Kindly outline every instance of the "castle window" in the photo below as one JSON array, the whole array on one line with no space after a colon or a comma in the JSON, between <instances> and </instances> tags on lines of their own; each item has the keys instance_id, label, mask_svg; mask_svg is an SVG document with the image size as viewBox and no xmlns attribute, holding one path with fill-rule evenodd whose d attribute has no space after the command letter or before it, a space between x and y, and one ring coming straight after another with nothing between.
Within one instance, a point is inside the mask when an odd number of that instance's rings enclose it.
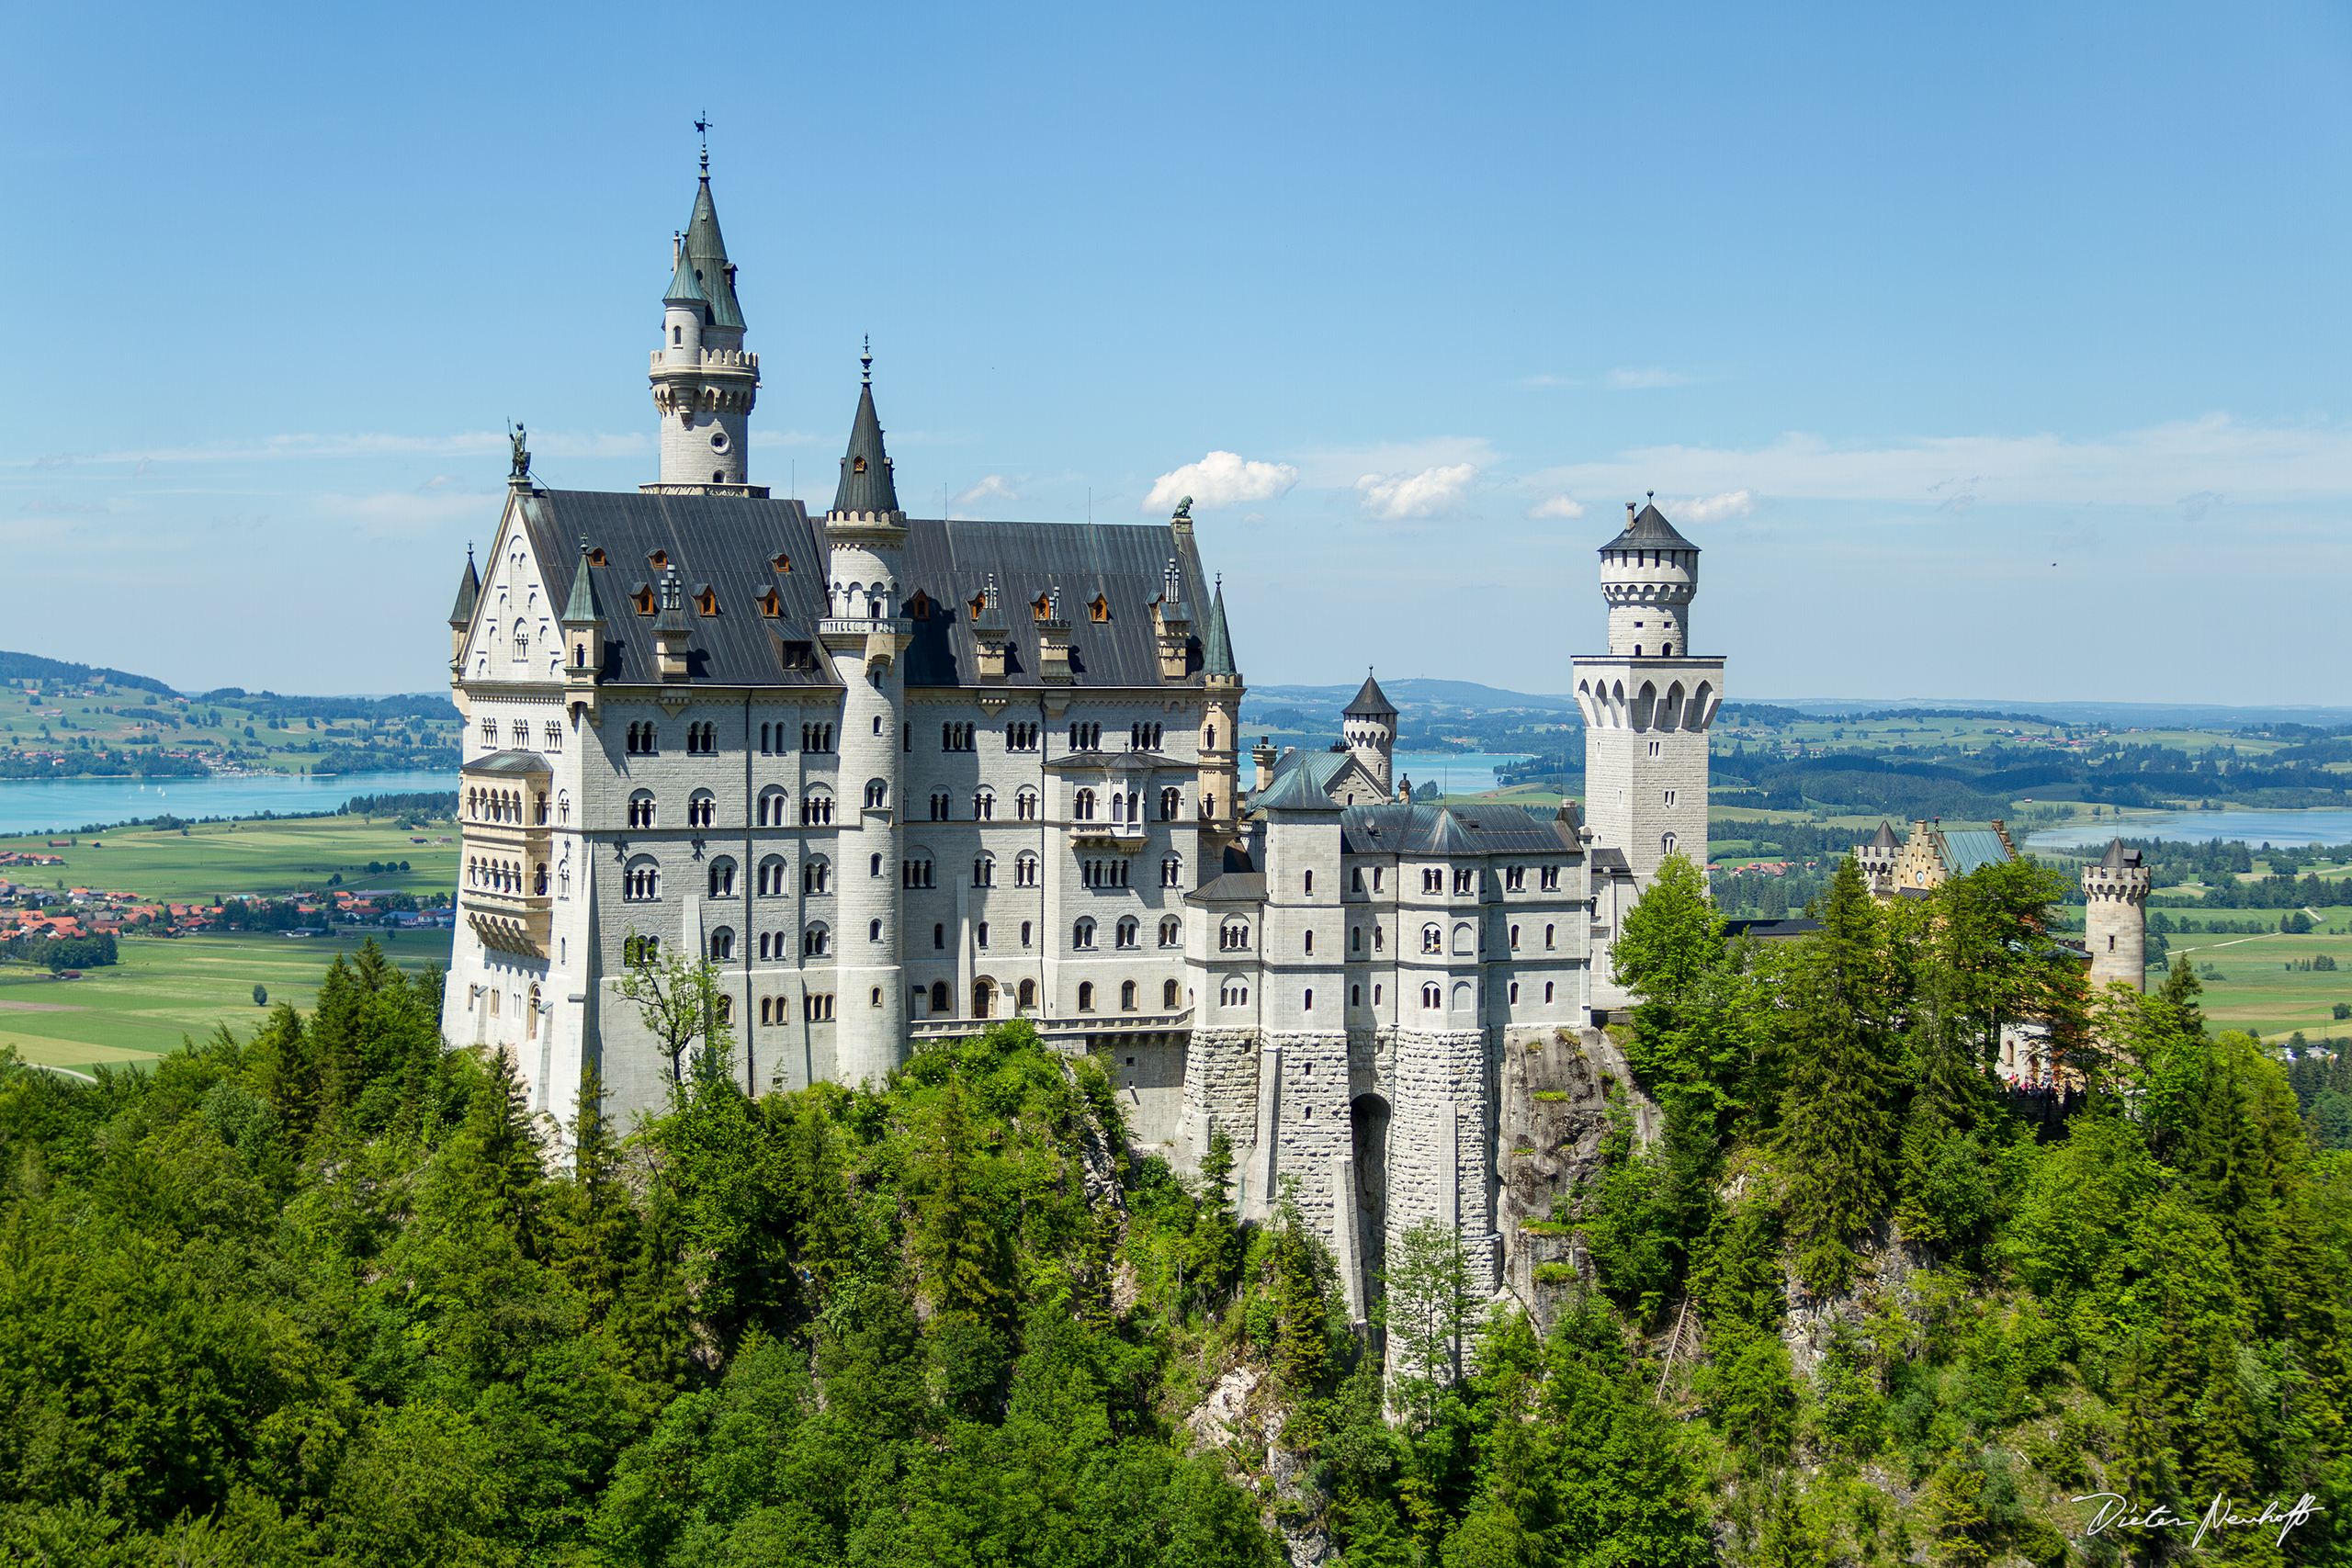
<instances>
[{"instance_id":1,"label":"castle window","mask_svg":"<svg viewBox=\"0 0 2352 1568\"><path fill-rule=\"evenodd\" d=\"M1247 951L1250 945L1250 925L1246 919L1236 919L1226 921L1221 927L1219 945L1221 951Z\"/></svg>"},{"instance_id":2,"label":"castle window","mask_svg":"<svg viewBox=\"0 0 2352 1568\"><path fill-rule=\"evenodd\" d=\"M1516 1005L1519 1000L1519 985L1516 981L1509 985L1508 999L1510 1004Z\"/></svg>"},{"instance_id":3,"label":"castle window","mask_svg":"<svg viewBox=\"0 0 2352 1568\"><path fill-rule=\"evenodd\" d=\"M1080 982L1078 990L1078 1010L1081 1011L1093 1011L1093 1000L1094 987L1092 982Z\"/></svg>"},{"instance_id":4,"label":"castle window","mask_svg":"<svg viewBox=\"0 0 2352 1568\"><path fill-rule=\"evenodd\" d=\"M1648 750L1647 755L1653 759L1660 757L1662 749L1662 741L1656 739L1652 739L1647 742Z\"/></svg>"},{"instance_id":5,"label":"castle window","mask_svg":"<svg viewBox=\"0 0 2352 1568\"><path fill-rule=\"evenodd\" d=\"M1506 892L1522 892L1525 867L1514 865L1505 870Z\"/></svg>"},{"instance_id":6,"label":"castle window","mask_svg":"<svg viewBox=\"0 0 2352 1568\"><path fill-rule=\"evenodd\" d=\"M713 931L709 939L710 956L713 961L731 961L734 934L729 928L721 927Z\"/></svg>"},{"instance_id":7,"label":"castle window","mask_svg":"<svg viewBox=\"0 0 2352 1568\"><path fill-rule=\"evenodd\" d=\"M883 923L878 918L869 921L869 942L877 942L883 941Z\"/></svg>"},{"instance_id":8,"label":"castle window","mask_svg":"<svg viewBox=\"0 0 2352 1568\"><path fill-rule=\"evenodd\" d=\"M1358 1007L1362 1006L1362 988L1361 985L1351 986L1351 1007Z\"/></svg>"},{"instance_id":9,"label":"castle window","mask_svg":"<svg viewBox=\"0 0 2352 1568\"><path fill-rule=\"evenodd\" d=\"M1181 942L1181 923L1177 918L1170 916L1162 919L1159 926L1159 945L1163 949L1176 947Z\"/></svg>"},{"instance_id":10,"label":"castle window","mask_svg":"<svg viewBox=\"0 0 2352 1568\"><path fill-rule=\"evenodd\" d=\"M1510 950L1517 951L1520 946L1520 927L1516 924L1512 924L1509 929L1509 943Z\"/></svg>"},{"instance_id":11,"label":"castle window","mask_svg":"<svg viewBox=\"0 0 2352 1568\"><path fill-rule=\"evenodd\" d=\"M1383 951L1385 947L1385 928L1376 924L1373 929L1374 948L1375 952Z\"/></svg>"},{"instance_id":12,"label":"castle window","mask_svg":"<svg viewBox=\"0 0 2352 1568\"><path fill-rule=\"evenodd\" d=\"M1091 621L1097 624L1107 623L1110 617L1107 599L1099 594L1089 605Z\"/></svg>"},{"instance_id":13,"label":"castle window","mask_svg":"<svg viewBox=\"0 0 2352 1568\"><path fill-rule=\"evenodd\" d=\"M887 782L880 779L875 779L868 782L865 789L865 807L868 809L880 809L886 806L888 790Z\"/></svg>"},{"instance_id":14,"label":"castle window","mask_svg":"<svg viewBox=\"0 0 2352 1568\"><path fill-rule=\"evenodd\" d=\"M1312 930L1307 930L1303 934L1304 954L1311 956L1314 951L1314 934Z\"/></svg>"},{"instance_id":15,"label":"castle window","mask_svg":"<svg viewBox=\"0 0 2352 1568\"><path fill-rule=\"evenodd\" d=\"M652 901L659 897L659 867L649 858L641 858L631 863L624 874L624 898L629 901Z\"/></svg>"},{"instance_id":16,"label":"castle window","mask_svg":"<svg viewBox=\"0 0 2352 1568\"><path fill-rule=\"evenodd\" d=\"M657 613L658 608L654 592L650 583L639 582L631 591L630 595L635 612L641 616L650 617Z\"/></svg>"},{"instance_id":17,"label":"castle window","mask_svg":"<svg viewBox=\"0 0 2352 1568\"><path fill-rule=\"evenodd\" d=\"M1121 949L1134 949L1139 945L1139 922L1131 916L1119 920L1115 929L1115 945Z\"/></svg>"},{"instance_id":18,"label":"castle window","mask_svg":"<svg viewBox=\"0 0 2352 1568\"><path fill-rule=\"evenodd\" d=\"M823 924L812 924L804 930L802 949L804 956L820 956L826 953L829 948L829 931Z\"/></svg>"},{"instance_id":19,"label":"castle window","mask_svg":"<svg viewBox=\"0 0 2352 1568\"><path fill-rule=\"evenodd\" d=\"M668 564L668 558L665 551L657 549L648 557L649 563L657 570L664 569Z\"/></svg>"},{"instance_id":20,"label":"castle window","mask_svg":"<svg viewBox=\"0 0 2352 1568\"><path fill-rule=\"evenodd\" d=\"M1378 984L1374 984L1373 993L1373 1005L1377 1008L1382 1002L1383 987Z\"/></svg>"},{"instance_id":21,"label":"castle window","mask_svg":"<svg viewBox=\"0 0 2352 1568\"><path fill-rule=\"evenodd\" d=\"M1361 927L1351 927L1351 950L1361 952L1363 945L1363 935Z\"/></svg>"},{"instance_id":22,"label":"castle window","mask_svg":"<svg viewBox=\"0 0 2352 1568\"><path fill-rule=\"evenodd\" d=\"M689 800L687 826L709 828L713 823L715 813L715 798L709 791L696 791Z\"/></svg>"},{"instance_id":23,"label":"castle window","mask_svg":"<svg viewBox=\"0 0 2352 1568\"><path fill-rule=\"evenodd\" d=\"M1559 866L1546 866L1540 868L1540 891L1557 891L1559 887Z\"/></svg>"},{"instance_id":24,"label":"castle window","mask_svg":"<svg viewBox=\"0 0 2352 1568\"><path fill-rule=\"evenodd\" d=\"M1314 991L1310 988L1304 990L1302 1010L1312 1010L1314 1004ZM1311 1117L1311 1106L1308 1113ZM1311 1063L1308 1069L1311 1073Z\"/></svg>"},{"instance_id":25,"label":"castle window","mask_svg":"<svg viewBox=\"0 0 2352 1568\"><path fill-rule=\"evenodd\" d=\"M1178 1008L1180 999L1179 984L1175 979L1169 979L1163 983L1162 1008L1164 1011L1173 1011Z\"/></svg>"},{"instance_id":26,"label":"castle window","mask_svg":"<svg viewBox=\"0 0 2352 1568\"><path fill-rule=\"evenodd\" d=\"M861 475L866 472L868 465L865 457L859 456L853 458L852 463L853 473Z\"/></svg>"},{"instance_id":27,"label":"castle window","mask_svg":"<svg viewBox=\"0 0 2352 1568\"><path fill-rule=\"evenodd\" d=\"M1035 855L1023 852L1016 859L1016 886L1030 887L1037 886L1038 861Z\"/></svg>"},{"instance_id":28,"label":"castle window","mask_svg":"<svg viewBox=\"0 0 2352 1568\"><path fill-rule=\"evenodd\" d=\"M1553 925L1547 924L1544 932L1544 946L1546 950L1552 950L1555 946L1555 929Z\"/></svg>"},{"instance_id":29,"label":"castle window","mask_svg":"<svg viewBox=\"0 0 2352 1568\"><path fill-rule=\"evenodd\" d=\"M1384 877L1384 868L1375 865L1373 872L1372 889L1374 893L1382 892Z\"/></svg>"},{"instance_id":30,"label":"castle window","mask_svg":"<svg viewBox=\"0 0 2352 1568\"><path fill-rule=\"evenodd\" d=\"M1170 822L1181 820L1182 793L1180 788L1171 786L1162 789L1160 795L1160 820Z\"/></svg>"},{"instance_id":31,"label":"castle window","mask_svg":"<svg viewBox=\"0 0 2352 1568\"><path fill-rule=\"evenodd\" d=\"M1674 789L1668 789L1663 792L1663 804L1668 807L1674 807L1677 803L1678 792Z\"/></svg>"},{"instance_id":32,"label":"castle window","mask_svg":"<svg viewBox=\"0 0 2352 1568\"><path fill-rule=\"evenodd\" d=\"M1123 1011L1136 1011L1136 983L1131 979L1121 983L1120 998L1120 1007Z\"/></svg>"},{"instance_id":33,"label":"castle window","mask_svg":"<svg viewBox=\"0 0 2352 1568\"><path fill-rule=\"evenodd\" d=\"M1074 923L1072 942L1074 949L1090 950L1095 947L1096 922L1090 918L1083 918Z\"/></svg>"},{"instance_id":34,"label":"castle window","mask_svg":"<svg viewBox=\"0 0 2352 1568\"><path fill-rule=\"evenodd\" d=\"M762 615L767 618L781 618L782 607L780 594L771 586L759 600Z\"/></svg>"},{"instance_id":35,"label":"castle window","mask_svg":"<svg viewBox=\"0 0 2352 1568\"><path fill-rule=\"evenodd\" d=\"M794 570L789 554L780 553L771 558L770 563L772 569L783 574L789 574Z\"/></svg>"},{"instance_id":36,"label":"castle window","mask_svg":"<svg viewBox=\"0 0 2352 1568\"><path fill-rule=\"evenodd\" d=\"M634 793L628 803L627 824L631 829L649 829L655 826L656 804L650 793L641 791Z\"/></svg>"},{"instance_id":37,"label":"castle window","mask_svg":"<svg viewBox=\"0 0 2352 1568\"><path fill-rule=\"evenodd\" d=\"M1550 982L1545 982L1544 999L1546 1005L1554 1001L1554 984Z\"/></svg>"},{"instance_id":38,"label":"castle window","mask_svg":"<svg viewBox=\"0 0 2352 1568\"><path fill-rule=\"evenodd\" d=\"M1668 833L1662 836L1661 843L1662 847L1662 852L1667 855L1671 855L1676 852L1677 845L1676 834Z\"/></svg>"},{"instance_id":39,"label":"castle window","mask_svg":"<svg viewBox=\"0 0 2352 1568\"><path fill-rule=\"evenodd\" d=\"M1425 953L1435 953L1442 951L1442 931L1438 925L1430 924L1423 927L1421 951Z\"/></svg>"},{"instance_id":40,"label":"castle window","mask_svg":"<svg viewBox=\"0 0 2352 1568\"><path fill-rule=\"evenodd\" d=\"M786 890L785 863L780 857L771 856L763 860L757 868L755 878L755 891L761 897L782 896Z\"/></svg>"},{"instance_id":41,"label":"castle window","mask_svg":"<svg viewBox=\"0 0 2352 1568\"><path fill-rule=\"evenodd\" d=\"M909 617L917 620L927 620L929 616L930 602L925 592L918 590L917 593L907 603L906 607Z\"/></svg>"},{"instance_id":42,"label":"castle window","mask_svg":"<svg viewBox=\"0 0 2352 1568\"><path fill-rule=\"evenodd\" d=\"M1023 1010L1033 1010L1035 1005L1035 981L1024 978L1019 982L1017 993L1017 1007Z\"/></svg>"},{"instance_id":43,"label":"castle window","mask_svg":"<svg viewBox=\"0 0 2352 1568\"><path fill-rule=\"evenodd\" d=\"M985 950L989 945L989 925L985 920L975 924L975 943L978 948Z\"/></svg>"},{"instance_id":44,"label":"castle window","mask_svg":"<svg viewBox=\"0 0 2352 1568\"><path fill-rule=\"evenodd\" d=\"M1474 868L1456 867L1453 873L1453 893L1458 896L1470 894L1475 891L1476 873Z\"/></svg>"},{"instance_id":45,"label":"castle window","mask_svg":"<svg viewBox=\"0 0 2352 1568\"><path fill-rule=\"evenodd\" d=\"M828 893L830 863L824 858L819 857L805 862L802 868L802 885L804 894L814 896ZM782 892L779 874L777 892Z\"/></svg>"},{"instance_id":46,"label":"castle window","mask_svg":"<svg viewBox=\"0 0 2352 1568\"><path fill-rule=\"evenodd\" d=\"M729 858L721 857L711 863L708 875L710 896L714 897L729 897L732 896L735 877L735 863Z\"/></svg>"},{"instance_id":47,"label":"castle window","mask_svg":"<svg viewBox=\"0 0 2352 1568\"><path fill-rule=\"evenodd\" d=\"M984 854L975 859L972 883L975 887L992 887L994 884L994 863L993 858Z\"/></svg>"},{"instance_id":48,"label":"castle window","mask_svg":"<svg viewBox=\"0 0 2352 1568\"><path fill-rule=\"evenodd\" d=\"M720 613L715 592L707 586L702 586L697 590L696 600L697 614L703 616L716 616ZM721 475L714 473L713 482L723 482Z\"/></svg>"},{"instance_id":49,"label":"castle window","mask_svg":"<svg viewBox=\"0 0 2352 1568\"><path fill-rule=\"evenodd\" d=\"M1081 789L1076 792L1073 815L1076 820L1090 821L1094 819L1096 801L1095 793L1091 789Z\"/></svg>"},{"instance_id":50,"label":"castle window","mask_svg":"<svg viewBox=\"0 0 2352 1568\"><path fill-rule=\"evenodd\" d=\"M1163 859L1161 886L1173 888L1182 886L1182 857L1170 856Z\"/></svg>"},{"instance_id":51,"label":"castle window","mask_svg":"<svg viewBox=\"0 0 2352 1568\"><path fill-rule=\"evenodd\" d=\"M1312 870L1307 870L1303 873L1303 893L1307 896L1311 896L1313 892L1314 876Z\"/></svg>"},{"instance_id":52,"label":"castle window","mask_svg":"<svg viewBox=\"0 0 2352 1568\"><path fill-rule=\"evenodd\" d=\"M1435 984L1425 984L1421 990L1421 1004L1424 1009L1433 1010L1442 1007L1442 996L1441 987Z\"/></svg>"},{"instance_id":53,"label":"castle window","mask_svg":"<svg viewBox=\"0 0 2352 1568\"><path fill-rule=\"evenodd\" d=\"M1021 923L1020 937L1020 946L1025 950L1032 946L1033 923L1025 920Z\"/></svg>"}]
</instances>

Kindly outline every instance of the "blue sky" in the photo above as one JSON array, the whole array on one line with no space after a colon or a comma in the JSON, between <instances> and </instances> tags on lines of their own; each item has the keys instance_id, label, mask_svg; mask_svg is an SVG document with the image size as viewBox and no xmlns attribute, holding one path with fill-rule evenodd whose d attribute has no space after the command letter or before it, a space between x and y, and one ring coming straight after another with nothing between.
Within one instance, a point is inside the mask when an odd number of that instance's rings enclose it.
<instances>
[{"instance_id":1,"label":"blue sky","mask_svg":"<svg viewBox=\"0 0 2352 1568\"><path fill-rule=\"evenodd\" d=\"M14 237L0 264L18 309L0 398L0 517L12 590L3 646L211 683L316 692L426 689L446 681L445 613L468 539L487 540L503 486L503 420L525 419L548 483L621 490L654 476L647 365L706 108L718 206L763 371L752 477L823 502L846 434L865 332L906 503L936 514L1143 522L1188 489L1252 680L1341 682L1364 666L1552 692L1603 634L1593 554L1645 490L1705 549L1695 647L1732 657L1732 694L2343 703L2333 636L2352 559L2352 412L2345 406L2352 22L2340 6L2098 7L148 7L13 13L14 76L0 163Z\"/></svg>"}]
</instances>

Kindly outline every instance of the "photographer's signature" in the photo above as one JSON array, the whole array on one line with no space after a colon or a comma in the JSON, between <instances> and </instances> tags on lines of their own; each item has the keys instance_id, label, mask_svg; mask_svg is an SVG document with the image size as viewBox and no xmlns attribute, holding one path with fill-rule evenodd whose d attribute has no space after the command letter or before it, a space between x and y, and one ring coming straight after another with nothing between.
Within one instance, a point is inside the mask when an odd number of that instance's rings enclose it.
<instances>
[{"instance_id":1,"label":"photographer's signature","mask_svg":"<svg viewBox=\"0 0 2352 1568\"><path fill-rule=\"evenodd\" d=\"M2207 1533L2218 1529L2253 1526L2278 1527L2279 1544L2291 1529L2323 1510L2310 1494L2303 1494L2292 1507L2284 1509L2277 1500L2265 1505L2259 1514L2249 1516L2235 1512L2226 1493L2218 1495L2200 1518L2186 1518L2163 1503L2142 1511L2121 1495L2100 1493L2074 1497L2072 1502L2093 1502L2098 1505L2084 1536L2095 1536L2107 1529L2195 1529L2191 1548L2200 1543Z\"/></svg>"}]
</instances>

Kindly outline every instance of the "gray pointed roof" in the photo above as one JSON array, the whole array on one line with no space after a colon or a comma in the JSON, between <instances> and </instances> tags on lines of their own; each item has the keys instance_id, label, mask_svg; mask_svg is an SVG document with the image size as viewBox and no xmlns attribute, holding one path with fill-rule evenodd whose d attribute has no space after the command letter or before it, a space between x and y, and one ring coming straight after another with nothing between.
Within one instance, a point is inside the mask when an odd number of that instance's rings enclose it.
<instances>
[{"instance_id":1,"label":"gray pointed roof","mask_svg":"<svg viewBox=\"0 0 2352 1568\"><path fill-rule=\"evenodd\" d=\"M605 616L594 584L588 541L583 536L581 541L579 565L561 619L566 626L605 621Z\"/></svg>"},{"instance_id":2,"label":"gray pointed roof","mask_svg":"<svg viewBox=\"0 0 2352 1568\"><path fill-rule=\"evenodd\" d=\"M1306 766L1298 766L1292 769L1262 794L1252 798L1252 809L1340 812L1344 808L1331 798L1316 780L1313 770Z\"/></svg>"},{"instance_id":3,"label":"gray pointed roof","mask_svg":"<svg viewBox=\"0 0 2352 1568\"><path fill-rule=\"evenodd\" d=\"M1343 716L1396 716L1397 712L1369 672L1366 681L1354 698L1343 712Z\"/></svg>"},{"instance_id":4,"label":"gray pointed roof","mask_svg":"<svg viewBox=\"0 0 2352 1568\"><path fill-rule=\"evenodd\" d=\"M1204 642L1204 672L1210 675L1233 676L1238 675L1228 631L1220 580L1216 585Z\"/></svg>"},{"instance_id":5,"label":"gray pointed roof","mask_svg":"<svg viewBox=\"0 0 2352 1568\"><path fill-rule=\"evenodd\" d=\"M1900 841L1888 822L1883 819L1877 830L1868 841L1868 847L1875 849L1892 849L1900 847Z\"/></svg>"},{"instance_id":6,"label":"gray pointed roof","mask_svg":"<svg viewBox=\"0 0 2352 1568\"><path fill-rule=\"evenodd\" d=\"M678 252L673 278L664 294L664 305L691 306L701 310L707 321L708 318L708 299L696 281L692 257L682 246Z\"/></svg>"},{"instance_id":7,"label":"gray pointed roof","mask_svg":"<svg viewBox=\"0 0 2352 1568\"><path fill-rule=\"evenodd\" d=\"M1426 837L1425 852L1442 854L1482 852L1483 847L1469 832L1449 807L1441 806Z\"/></svg>"},{"instance_id":8,"label":"gray pointed roof","mask_svg":"<svg viewBox=\"0 0 2352 1568\"><path fill-rule=\"evenodd\" d=\"M729 263L710 189L709 175L702 175L684 249L709 305L709 323L718 327L741 329L745 324L734 289L733 266Z\"/></svg>"},{"instance_id":9,"label":"gray pointed roof","mask_svg":"<svg viewBox=\"0 0 2352 1568\"><path fill-rule=\"evenodd\" d=\"M480 596L481 581L470 547L450 619L450 626L460 628L469 627Z\"/></svg>"},{"instance_id":10,"label":"gray pointed roof","mask_svg":"<svg viewBox=\"0 0 2352 1568\"><path fill-rule=\"evenodd\" d=\"M847 450L842 463L841 475L831 512L836 514L888 513L899 511L890 461L887 455L869 383L863 385Z\"/></svg>"},{"instance_id":11,"label":"gray pointed roof","mask_svg":"<svg viewBox=\"0 0 2352 1568\"><path fill-rule=\"evenodd\" d=\"M2098 864L2103 869L2118 869L2139 864L2142 857L2140 852L2127 849L2120 837L2112 839Z\"/></svg>"},{"instance_id":12,"label":"gray pointed roof","mask_svg":"<svg viewBox=\"0 0 2352 1568\"><path fill-rule=\"evenodd\" d=\"M1644 506L1618 536L1600 547L1602 551L1634 548L1661 548L1696 550L1697 547L1679 534L1652 502Z\"/></svg>"}]
</instances>

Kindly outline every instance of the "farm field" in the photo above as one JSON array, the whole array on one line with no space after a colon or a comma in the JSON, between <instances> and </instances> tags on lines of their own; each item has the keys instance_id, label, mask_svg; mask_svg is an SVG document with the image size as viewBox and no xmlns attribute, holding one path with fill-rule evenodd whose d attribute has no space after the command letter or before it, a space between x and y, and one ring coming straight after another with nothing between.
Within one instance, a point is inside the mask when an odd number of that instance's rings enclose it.
<instances>
[{"instance_id":1,"label":"farm field","mask_svg":"<svg viewBox=\"0 0 2352 1568\"><path fill-rule=\"evenodd\" d=\"M315 1003L318 984L338 953L351 954L372 934L395 965L413 972L449 964L453 932L444 930L393 933L350 929L333 937L293 940L273 935L197 935L175 939L125 938L118 965L88 970L81 980L59 981L27 964L0 964L0 1043L27 1062L70 1069L141 1063L176 1048L184 1036L202 1037L222 1023L247 1033L267 1015L251 998L254 984L265 986L271 1007L284 1000L307 1013Z\"/></svg>"},{"instance_id":2,"label":"farm field","mask_svg":"<svg viewBox=\"0 0 2352 1568\"><path fill-rule=\"evenodd\" d=\"M2177 935L2170 938L2169 958L2187 954L2200 970L2209 963L2220 971L2220 978L2201 974L2204 1013L2215 1029L2256 1030L2267 1041L2301 1030L2309 1036L2352 1036L2352 1020L2338 1021L2332 1017L2333 1003L2352 1001L2352 934L2233 936L2226 934ZM2284 965L2324 953L2341 965L2334 972L2290 970ZM2151 989L2162 983L2163 971L2152 965L2146 976ZM2347 924L2344 912L2334 910L2335 931L2344 932ZM2260 918L2260 911L2239 911L2244 918Z\"/></svg>"},{"instance_id":3,"label":"farm field","mask_svg":"<svg viewBox=\"0 0 2352 1568\"><path fill-rule=\"evenodd\" d=\"M126 890L145 898L169 902L208 901L221 894L284 895L323 888L339 874L341 888L390 890L422 895L450 892L457 885L459 855L454 824L402 830L394 819L328 817L191 826L187 831L122 828L52 850L49 834L0 839L0 850L63 856L64 866L0 868L0 874L28 883ZM368 874L367 864L408 862L410 871Z\"/></svg>"}]
</instances>

